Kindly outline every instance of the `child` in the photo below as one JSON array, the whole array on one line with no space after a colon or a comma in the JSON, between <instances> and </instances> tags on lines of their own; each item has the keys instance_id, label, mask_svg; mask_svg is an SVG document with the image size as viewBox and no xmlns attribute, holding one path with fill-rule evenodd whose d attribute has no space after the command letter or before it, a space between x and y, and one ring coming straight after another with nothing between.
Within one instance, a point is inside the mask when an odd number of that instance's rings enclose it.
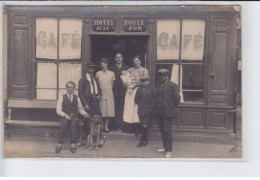
<instances>
[{"instance_id":1,"label":"child","mask_svg":"<svg viewBox=\"0 0 260 180\"><path fill-rule=\"evenodd\" d=\"M137 145L137 147L147 146L147 132L149 123L152 118L153 113L154 109L154 93L153 89L149 86L149 80L150 78L148 74L144 74L140 79L142 83L142 84L137 90L135 97L135 102L138 106L138 115L140 120L141 132L141 137L139 142Z\"/></svg>"},{"instance_id":2,"label":"child","mask_svg":"<svg viewBox=\"0 0 260 180\"><path fill-rule=\"evenodd\" d=\"M123 70L121 75L120 78L123 83L127 88L127 91L130 92L132 91L131 83L133 82L131 82L130 73L126 72L128 71Z\"/></svg>"}]
</instances>

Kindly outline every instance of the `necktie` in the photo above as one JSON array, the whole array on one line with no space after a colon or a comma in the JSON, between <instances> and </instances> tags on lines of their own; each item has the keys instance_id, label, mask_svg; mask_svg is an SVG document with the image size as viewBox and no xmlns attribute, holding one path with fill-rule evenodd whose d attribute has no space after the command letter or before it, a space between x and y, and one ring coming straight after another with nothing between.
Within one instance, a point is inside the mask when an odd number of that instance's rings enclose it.
<instances>
[{"instance_id":1,"label":"necktie","mask_svg":"<svg viewBox=\"0 0 260 180\"><path fill-rule=\"evenodd\" d=\"M72 103L72 98L71 94L69 94L69 98L71 103Z\"/></svg>"},{"instance_id":2,"label":"necktie","mask_svg":"<svg viewBox=\"0 0 260 180\"><path fill-rule=\"evenodd\" d=\"M93 93L95 96L96 92L95 85L93 76L91 74L90 78L91 76L91 82L93 89Z\"/></svg>"}]
</instances>

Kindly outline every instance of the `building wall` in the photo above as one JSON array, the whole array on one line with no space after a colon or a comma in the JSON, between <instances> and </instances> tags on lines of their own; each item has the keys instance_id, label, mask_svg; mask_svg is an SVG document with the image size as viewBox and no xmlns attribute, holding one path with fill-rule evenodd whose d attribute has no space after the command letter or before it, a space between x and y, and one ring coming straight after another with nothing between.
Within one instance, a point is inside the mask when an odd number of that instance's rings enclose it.
<instances>
[{"instance_id":1,"label":"building wall","mask_svg":"<svg viewBox=\"0 0 260 180\"><path fill-rule=\"evenodd\" d=\"M131 17L138 16L136 13L147 17L149 32L141 32L141 34L149 36L147 49L148 53L148 68L151 72L152 81L155 81L156 62L159 65L157 50L157 18L173 18L196 17L206 19L205 36L203 60L204 64L203 87L203 100L196 103L182 103L180 106L180 114L178 120L174 123L174 127L178 129L201 131L216 131L220 132L233 133L235 113L234 114L235 102L235 94L234 89L236 86L237 63L235 58L236 44L236 15L232 12L205 12L196 14L191 8L188 13L176 12L169 11L169 14L157 15L152 15L147 12L140 10L134 14L126 15ZM9 12L9 36L11 40L8 49L10 53L8 58L10 94L10 99L21 99L36 100L35 91L36 84L35 77L30 73L35 71L36 58L36 48L34 35L37 31L37 27L36 16L40 15L36 12L32 13L22 12L24 13ZM77 18L81 17L83 24L81 54L82 72L85 73L85 66L87 62L91 61L90 51L91 53L90 35L98 34L103 35L123 35L122 27L118 28L116 32L91 32L91 16L107 16L107 12L89 15L87 11L85 16L81 14L85 11L80 11L70 15ZM181 62L173 59L169 61L165 59L161 61L167 65ZM110 11L108 16L116 17L118 20L122 20L122 17ZM53 13L60 14L57 12L53 12L49 14L47 9L39 14L53 15ZM135 32L129 32L124 35L133 35ZM51 69L48 66L43 72ZM26 114L32 114L30 111ZM125 14L122 10L121 14Z\"/></svg>"}]
</instances>

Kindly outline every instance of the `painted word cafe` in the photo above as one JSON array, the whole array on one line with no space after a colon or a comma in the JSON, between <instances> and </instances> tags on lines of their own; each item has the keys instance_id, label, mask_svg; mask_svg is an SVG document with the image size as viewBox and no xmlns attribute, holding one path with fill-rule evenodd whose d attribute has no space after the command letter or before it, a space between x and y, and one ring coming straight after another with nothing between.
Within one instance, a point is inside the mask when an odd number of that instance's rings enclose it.
<instances>
[{"instance_id":1,"label":"painted word cafe","mask_svg":"<svg viewBox=\"0 0 260 180\"><path fill-rule=\"evenodd\" d=\"M157 83L156 72L159 68L167 68L171 73L169 78L180 86L181 100L178 119L173 123L173 131L187 133L202 134L206 137L216 134L230 138L235 138L236 128L236 109L237 63L236 55L237 49L237 20L240 7L231 6L89 6L6 6L4 10L5 29L7 50L7 54L4 58L6 73L4 96L6 117L5 123L11 132L12 125L49 126L55 126L59 120L55 111L57 99L61 93L65 92L65 84L69 79L77 83L86 72L86 63L93 62L99 65L100 56L107 57L112 63L116 52L122 52L124 57L124 63L133 67L132 60L133 55L140 55L142 59L142 66L148 68L151 78L151 83L154 87ZM154 130L158 129L155 118L154 123Z\"/></svg>"}]
</instances>

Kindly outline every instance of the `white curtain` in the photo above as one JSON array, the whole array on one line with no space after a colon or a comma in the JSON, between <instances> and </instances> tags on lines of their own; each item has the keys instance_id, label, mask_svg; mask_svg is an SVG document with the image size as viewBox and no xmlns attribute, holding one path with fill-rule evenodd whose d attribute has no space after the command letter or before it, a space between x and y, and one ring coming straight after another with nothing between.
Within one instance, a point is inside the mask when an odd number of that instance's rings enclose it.
<instances>
[{"instance_id":1,"label":"white curtain","mask_svg":"<svg viewBox=\"0 0 260 180\"><path fill-rule=\"evenodd\" d=\"M37 66L37 80L36 87L37 99L56 100L57 86L57 65L53 63L38 63Z\"/></svg>"},{"instance_id":2,"label":"white curtain","mask_svg":"<svg viewBox=\"0 0 260 180\"><path fill-rule=\"evenodd\" d=\"M81 64L69 63L61 63L59 66L59 95L65 94L66 92L65 86L68 81L73 81L76 85L76 89L75 94L78 94L78 90L77 92L78 87L78 83L81 77Z\"/></svg>"},{"instance_id":3,"label":"white curtain","mask_svg":"<svg viewBox=\"0 0 260 180\"><path fill-rule=\"evenodd\" d=\"M179 65L177 64L173 64L171 75L171 81L177 84L178 86L179 84ZM181 80L180 85L180 90L181 102L184 102L183 94L182 89L182 70L181 68L181 73L180 82Z\"/></svg>"},{"instance_id":4,"label":"white curtain","mask_svg":"<svg viewBox=\"0 0 260 180\"><path fill-rule=\"evenodd\" d=\"M158 60L169 59L179 59L179 55L180 31L180 20L178 19L159 19L157 22L157 58Z\"/></svg>"},{"instance_id":5,"label":"white curtain","mask_svg":"<svg viewBox=\"0 0 260 180\"><path fill-rule=\"evenodd\" d=\"M65 18L64 19L60 19L59 25L60 29L59 36L59 59L80 59L81 55L81 47L82 29L82 20L80 19L76 19L70 18L72 19Z\"/></svg>"},{"instance_id":6,"label":"white curtain","mask_svg":"<svg viewBox=\"0 0 260 180\"><path fill-rule=\"evenodd\" d=\"M37 18L36 19L36 58L53 59L57 60L57 19L55 18L39 17Z\"/></svg>"},{"instance_id":7,"label":"white curtain","mask_svg":"<svg viewBox=\"0 0 260 180\"><path fill-rule=\"evenodd\" d=\"M185 19L187 20L183 20L182 27L182 50L181 57L182 59L193 60L201 60L203 59L204 45L205 24L205 20L191 19Z\"/></svg>"}]
</instances>

